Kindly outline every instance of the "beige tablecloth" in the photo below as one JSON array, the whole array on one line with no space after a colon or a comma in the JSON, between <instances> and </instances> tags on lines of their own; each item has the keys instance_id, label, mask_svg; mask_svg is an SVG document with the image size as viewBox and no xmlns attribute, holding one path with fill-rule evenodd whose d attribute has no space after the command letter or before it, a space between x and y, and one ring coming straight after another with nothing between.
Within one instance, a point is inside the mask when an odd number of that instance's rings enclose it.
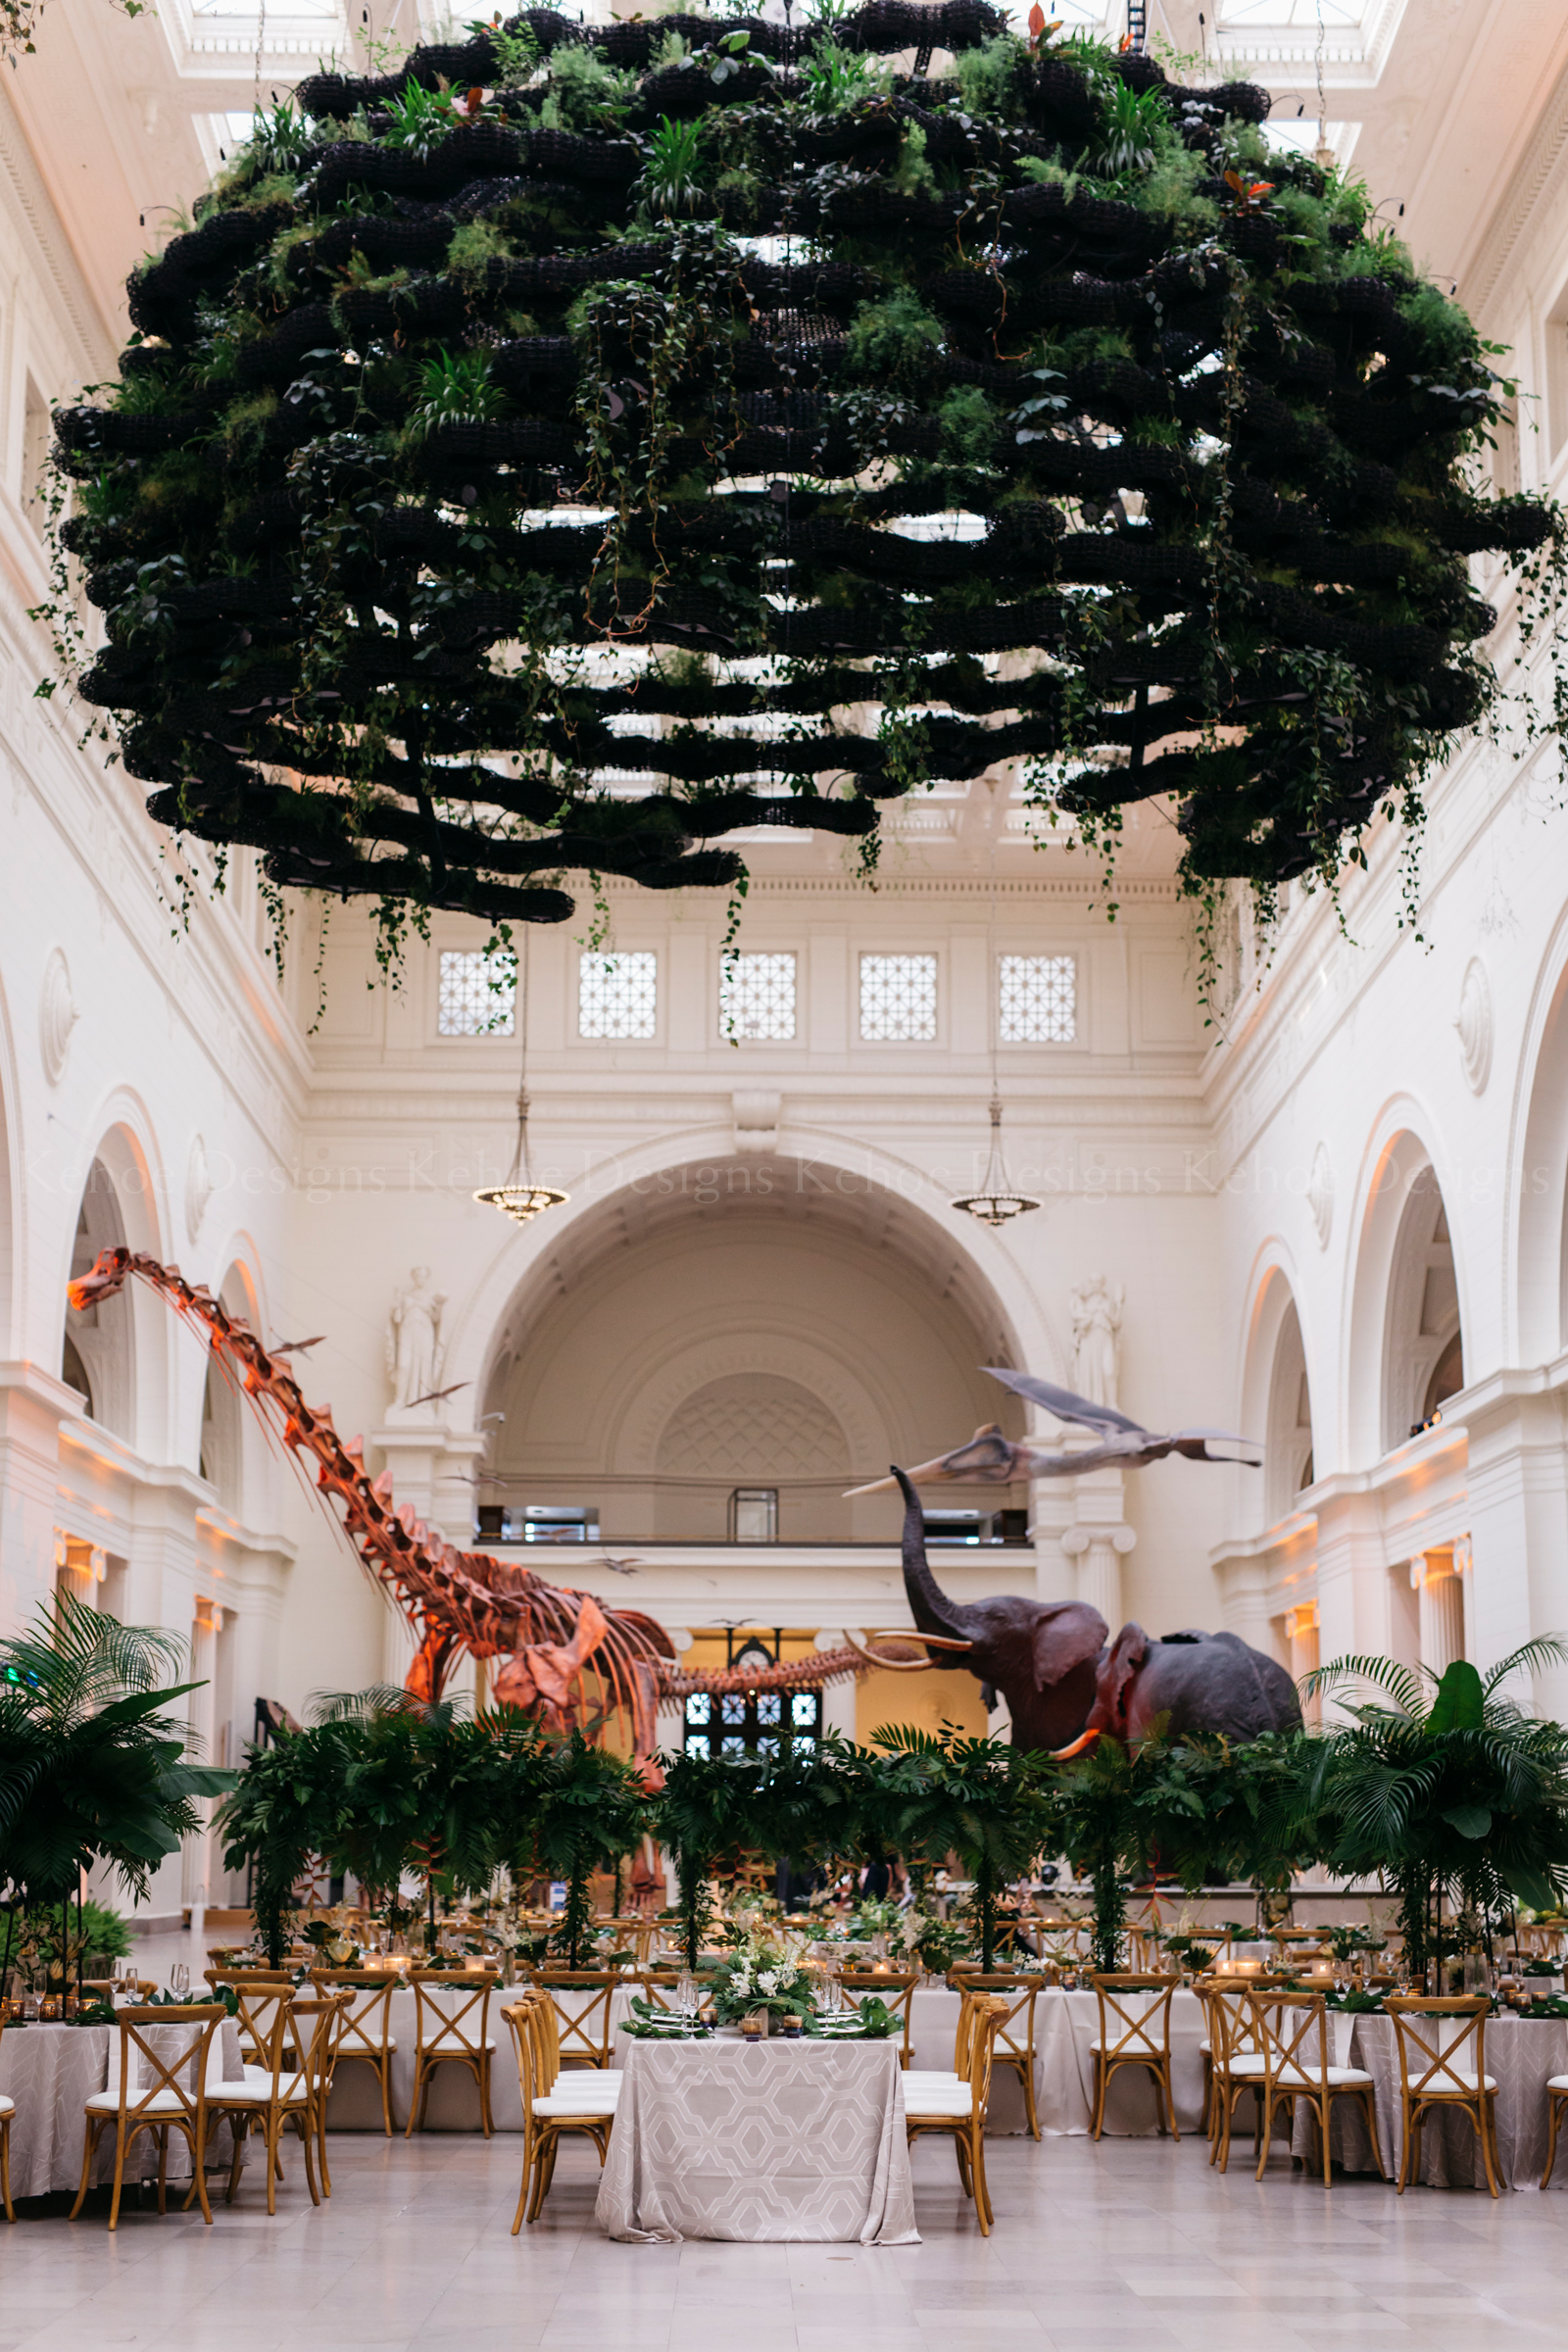
<instances>
[{"instance_id":1,"label":"beige tablecloth","mask_svg":"<svg viewBox=\"0 0 1568 2352\"><path fill-rule=\"evenodd\" d=\"M11 2180L13 2197L33 2197L79 2186L84 2140L86 2097L107 2087L111 2028L56 2025L8 2026L0 2042L0 2089L17 2103L11 2131ZM219 2028L221 2038L220 2074L224 2080L238 2080L243 2071L237 2023L226 2019ZM157 2170L157 2139L144 2132L134 2142L132 2175L154 2178ZM188 2180L191 2169L184 2135L171 2132L169 2145L169 2179ZM101 2138L92 2175L96 2183L113 2180L116 2137L111 2129ZM225 2123L211 2134L209 2169L229 2167L233 2141ZM165 2064L187 2040L190 2029L170 2028ZM160 2048L163 2029L153 2028L148 2037Z\"/></svg>"},{"instance_id":2,"label":"beige tablecloth","mask_svg":"<svg viewBox=\"0 0 1568 2352\"><path fill-rule=\"evenodd\" d=\"M1036 2098L1042 2132L1051 2136L1088 2133L1093 2121L1094 2062L1090 2044L1099 2037L1099 2006L1095 1992L1047 1988L1039 1995L1036 2008ZM1206 2030L1202 2006L1195 1994L1182 1987L1173 1994L1170 2024L1172 2079L1178 2128L1184 2132L1200 2129L1203 2100L1203 2041ZM1146 2068L1117 2067L1107 2092L1104 2132L1111 2136L1153 2135L1159 2128L1152 2078ZM1010 2085L999 2082L992 2102L994 2116ZM1017 2077L1012 2075L1010 2088L1017 2096Z\"/></svg>"},{"instance_id":3,"label":"beige tablecloth","mask_svg":"<svg viewBox=\"0 0 1568 2352\"><path fill-rule=\"evenodd\" d=\"M901 2071L892 2042L835 2043L775 2038L754 2045L722 2038L683 2043L647 2042L620 2037L625 2071L597 2206L599 2224L613 2239L674 2243L684 2238L917 2244Z\"/></svg>"},{"instance_id":4,"label":"beige tablecloth","mask_svg":"<svg viewBox=\"0 0 1568 2352\"><path fill-rule=\"evenodd\" d=\"M1507 2015L1487 2021L1484 2068L1497 2083L1495 2116L1500 2180L1518 2190L1538 2190L1544 2168L1548 2131L1546 2081L1568 2071L1568 2020L1527 2020ZM1357 2067L1373 2075L1381 2154L1391 2178L1396 2178L1402 2148L1397 2053L1394 2022L1386 2017L1334 2018L1333 2061ZM1463 2114L1429 2111L1422 2124L1420 2180L1430 2186L1488 2187L1476 2130ZM1348 2173L1377 2171L1359 2105L1347 2099L1334 2102L1330 2153ZM1316 2126L1309 2109L1298 2102L1292 2142L1293 2152L1310 2164L1319 2164ZM1568 2188L1568 2147L1561 2149L1550 2188ZM1345 2027L1351 2026L1348 2056L1344 2056ZM1238 2123L1246 2123L1249 2101L1238 2110Z\"/></svg>"}]
</instances>

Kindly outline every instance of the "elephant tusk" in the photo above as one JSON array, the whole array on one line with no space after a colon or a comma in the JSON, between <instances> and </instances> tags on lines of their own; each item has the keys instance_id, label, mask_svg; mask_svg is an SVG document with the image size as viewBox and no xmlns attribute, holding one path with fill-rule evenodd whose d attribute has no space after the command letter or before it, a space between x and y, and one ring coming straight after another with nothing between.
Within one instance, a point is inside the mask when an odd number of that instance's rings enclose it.
<instances>
[{"instance_id":1,"label":"elephant tusk","mask_svg":"<svg viewBox=\"0 0 1568 2352\"><path fill-rule=\"evenodd\" d=\"M1084 1752L1098 1741L1102 1735L1099 1730L1088 1730L1075 1740L1060 1750L1049 1751L1054 1760L1067 1760L1075 1757Z\"/></svg>"},{"instance_id":2,"label":"elephant tusk","mask_svg":"<svg viewBox=\"0 0 1568 2352\"><path fill-rule=\"evenodd\" d=\"M881 1629L868 1635L863 1643L847 1630L845 1636L847 1644L870 1665L882 1671L911 1672L932 1670L934 1662L929 1656L921 1659L900 1659L885 1656L868 1645L881 1641L920 1643L928 1647L952 1651L966 1651L973 1645L968 1642L929 1636L907 1629Z\"/></svg>"}]
</instances>

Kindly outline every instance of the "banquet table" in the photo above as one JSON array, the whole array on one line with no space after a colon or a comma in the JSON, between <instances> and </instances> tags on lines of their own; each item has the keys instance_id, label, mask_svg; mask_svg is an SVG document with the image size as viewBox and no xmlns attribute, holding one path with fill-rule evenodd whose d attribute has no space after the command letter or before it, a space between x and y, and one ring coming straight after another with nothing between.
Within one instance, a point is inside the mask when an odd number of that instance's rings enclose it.
<instances>
[{"instance_id":1,"label":"banquet table","mask_svg":"<svg viewBox=\"0 0 1568 2352\"><path fill-rule=\"evenodd\" d=\"M917 2244L901 2071L895 2042L772 2037L754 2043L720 2034L699 2040L665 2042L618 2037L625 2069L597 2205L598 2223L612 2238L646 2244L695 2239Z\"/></svg>"},{"instance_id":2,"label":"banquet table","mask_svg":"<svg viewBox=\"0 0 1568 2352\"><path fill-rule=\"evenodd\" d=\"M11 2131L11 2179L13 2197L35 2197L62 2190L75 2191L80 2181L87 2096L107 2088L111 2037L117 2029L57 2024L12 2025L0 2039L0 2089L17 2103ZM243 2073L237 2022L226 2018L220 2025L220 2076L236 2081ZM170 2132L168 2179L184 2181L190 2179L189 2150L181 2132ZM132 2153L132 2177L156 2175L157 2139L145 2132L137 2136ZM112 2129L101 2136L92 2177L95 2184L113 2180L116 2138ZM208 2170L229 2167L233 2141L226 2122L214 2128ZM142 2029L166 2061L184 2044L178 2028L161 2029Z\"/></svg>"},{"instance_id":3,"label":"banquet table","mask_svg":"<svg viewBox=\"0 0 1568 2352\"><path fill-rule=\"evenodd\" d=\"M1497 2084L1494 2112L1500 2183L1523 2191L1539 2189L1544 2168L1548 2131L1546 2081L1568 2071L1568 2020L1526 2020L1505 2012L1486 2023L1485 2069ZM1355 2066L1373 2075L1380 2148L1391 2179L1397 2176L1401 2145L1397 2048L1393 2019L1375 2015L1331 2017L1331 2063ZM1462 2113L1429 2111L1422 2124L1420 2180L1429 2186L1488 2188L1477 2132ZM1331 2155L1348 2173L1377 2171L1364 2119L1355 2101L1336 2100L1331 2121ZM1305 2102L1298 2102L1292 2136L1292 2152L1308 2164L1321 2165L1316 2122ZM1549 2187L1568 2188L1568 2147L1563 2148ZM1249 2103L1243 2102L1238 2121L1245 2121Z\"/></svg>"}]
</instances>

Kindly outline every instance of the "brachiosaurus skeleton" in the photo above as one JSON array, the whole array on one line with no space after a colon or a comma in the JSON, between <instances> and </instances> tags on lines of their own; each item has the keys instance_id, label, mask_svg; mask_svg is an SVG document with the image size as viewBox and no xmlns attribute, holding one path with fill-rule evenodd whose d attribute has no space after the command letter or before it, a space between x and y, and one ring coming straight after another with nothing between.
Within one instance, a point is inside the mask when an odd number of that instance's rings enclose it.
<instances>
[{"instance_id":1,"label":"brachiosaurus skeleton","mask_svg":"<svg viewBox=\"0 0 1568 2352\"><path fill-rule=\"evenodd\" d=\"M536 1713L549 1728L563 1732L584 1723L596 1704L606 1722L618 1713L629 1723L634 1753L645 1758L656 1752L658 1701L703 1691L791 1690L858 1676L873 1666L908 1671L924 1668L923 1636L889 1635L903 1652L884 1652L857 1643L770 1667L680 1672L667 1631L643 1612L601 1604L593 1594L550 1584L525 1567L484 1553L460 1551L418 1520L410 1505L393 1506L391 1476L368 1477L361 1439L341 1440L328 1408L308 1406L292 1373L222 1301L158 1259L118 1247L104 1250L88 1273L69 1284L70 1302L80 1311L115 1295L133 1274L166 1298L205 1342L227 1376L231 1364L270 1432L294 1453L315 1459L318 1491L343 1505L342 1525L364 1564L407 1618L417 1643L406 1687L421 1699L438 1699L459 1654L503 1661L490 1680L491 1697ZM599 1686L596 1696L586 1689L590 1670Z\"/></svg>"}]
</instances>

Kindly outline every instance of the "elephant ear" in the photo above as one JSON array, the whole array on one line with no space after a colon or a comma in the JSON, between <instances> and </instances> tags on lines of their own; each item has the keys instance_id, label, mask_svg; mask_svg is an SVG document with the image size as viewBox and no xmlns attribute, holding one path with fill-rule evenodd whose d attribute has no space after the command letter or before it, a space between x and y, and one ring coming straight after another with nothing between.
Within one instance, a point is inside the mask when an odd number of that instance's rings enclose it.
<instances>
[{"instance_id":1,"label":"elephant ear","mask_svg":"<svg viewBox=\"0 0 1568 2352\"><path fill-rule=\"evenodd\" d=\"M1079 1666L1096 1659L1106 1641L1109 1629L1100 1612L1086 1603L1066 1602L1042 1609L1037 1617L1032 1640L1034 1680L1037 1690L1044 1691Z\"/></svg>"},{"instance_id":2,"label":"elephant ear","mask_svg":"<svg viewBox=\"0 0 1568 2352\"><path fill-rule=\"evenodd\" d=\"M1131 1620L1119 1632L1107 1657L1103 1660L1098 1676L1096 1705L1091 1720L1120 1735L1126 1731L1130 1693L1149 1653L1149 1639L1143 1628Z\"/></svg>"}]
</instances>

